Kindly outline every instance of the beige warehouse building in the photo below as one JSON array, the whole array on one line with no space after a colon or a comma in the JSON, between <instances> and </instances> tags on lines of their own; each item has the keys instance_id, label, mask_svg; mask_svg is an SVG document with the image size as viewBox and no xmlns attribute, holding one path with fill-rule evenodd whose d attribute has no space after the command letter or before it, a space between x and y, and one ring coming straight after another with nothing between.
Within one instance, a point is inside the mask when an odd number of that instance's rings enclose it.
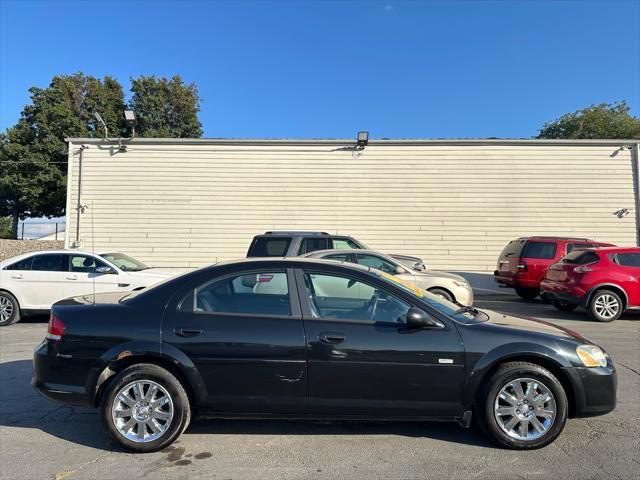
<instances>
[{"instance_id":1,"label":"beige warehouse building","mask_svg":"<svg viewBox=\"0 0 640 480\"><path fill-rule=\"evenodd\" d=\"M622 245L636 245L638 234L638 140L374 140L361 151L354 151L354 140L282 140L138 139L118 141L69 138L66 246L125 252L157 267L193 268L224 260L244 257L252 237L268 230L317 230L352 235L378 251L421 256L430 268L464 271L493 271L498 254L510 239L530 235L569 235L609 241Z\"/></svg>"}]
</instances>

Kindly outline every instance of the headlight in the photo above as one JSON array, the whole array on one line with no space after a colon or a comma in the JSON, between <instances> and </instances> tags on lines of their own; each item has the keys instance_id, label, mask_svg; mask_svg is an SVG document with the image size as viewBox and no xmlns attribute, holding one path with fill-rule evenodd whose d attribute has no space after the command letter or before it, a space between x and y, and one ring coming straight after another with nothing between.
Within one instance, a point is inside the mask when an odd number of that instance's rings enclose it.
<instances>
[{"instance_id":1,"label":"headlight","mask_svg":"<svg viewBox=\"0 0 640 480\"><path fill-rule=\"evenodd\" d=\"M582 362L586 367L607 367L607 359L605 354L603 350L597 346L589 345L582 345L576 348L576 352L578 356Z\"/></svg>"},{"instance_id":2,"label":"headlight","mask_svg":"<svg viewBox=\"0 0 640 480\"><path fill-rule=\"evenodd\" d=\"M470 286L468 282L462 282L456 281L454 280L453 282L456 286L464 288L470 289Z\"/></svg>"}]
</instances>

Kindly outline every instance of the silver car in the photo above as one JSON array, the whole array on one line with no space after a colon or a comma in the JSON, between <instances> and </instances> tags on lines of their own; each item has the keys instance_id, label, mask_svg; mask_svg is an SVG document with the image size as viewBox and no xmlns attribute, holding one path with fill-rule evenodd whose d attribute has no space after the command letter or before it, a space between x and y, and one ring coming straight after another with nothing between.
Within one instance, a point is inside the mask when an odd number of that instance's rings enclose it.
<instances>
[{"instance_id":1,"label":"silver car","mask_svg":"<svg viewBox=\"0 0 640 480\"><path fill-rule=\"evenodd\" d=\"M473 292L469 283L461 276L445 272L428 270L421 262L408 261L400 256L396 257L374 251L361 249L349 249L335 250L315 251L303 256L307 257L346 262L356 263L376 269L413 284L417 287L426 290L447 300L466 306L471 306L473 302Z\"/></svg>"}]
</instances>

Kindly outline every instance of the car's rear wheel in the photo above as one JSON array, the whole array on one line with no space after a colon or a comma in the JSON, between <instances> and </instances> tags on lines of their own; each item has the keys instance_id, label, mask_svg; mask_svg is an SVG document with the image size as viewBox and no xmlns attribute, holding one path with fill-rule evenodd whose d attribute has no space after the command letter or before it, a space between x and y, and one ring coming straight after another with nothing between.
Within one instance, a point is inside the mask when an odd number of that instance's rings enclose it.
<instances>
[{"instance_id":1,"label":"car's rear wheel","mask_svg":"<svg viewBox=\"0 0 640 480\"><path fill-rule=\"evenodd\" d=\"M180 381L168 371L156 365L150 364L138 364L129 367L118 373L108 384L101 400L100 410L104 426L111 438L127 450L138 452L151 452L163 449L172 443L186 428L190 420L191 411L188 397Z\"/></svg>"},{"instance_id":2,"label":"car's rear wheel","mask_svg":"<svg viewBox=\"0 0 640 480\"><path fill-rule=\"evenodd\" d=\"M17 323L21 317L19 304L16 298L8 292L4 291L0 291L0 326L8 326Z\"/></svg>"},{"instance_id":3,"label":"car's rear wheel","mask_svg":"<svg viewBox=\"0 0 640 480\"><path fill-rule=\"evenodd\" d=\"M568 412L567 396L561 384L551 372L538 365L526 362L511 362L501 365L491 377L482 391L477 409L484 430L500 446L511 449L534 449L543 447L554 441L564 428Z\"/></svg>"},{"instance_id":4,"label":"car's rear wheel","mask_svg":"<svg viewBox=\"0 0 640 480\"><path fill-rule=\"evenodd\" d=\"M560 311L565 312L571 312L575 310L578 306L577 304L573 304L565 301L560 301L556 300L551 302L554 307Z\"/></svg>"},{"instance_id":5,"label":"car's rear wheel","mask_svg":"<svg viewBox=\"0 0 640 480\"><path fill-rule=\"evenodd\" d=\"M528 300L532 300L536 298L539 294L539 290L534 288L516 287L515 290L516 294L522 298L523 299Z\"/></svg>"},{"instance_id":6,"label":"car's rear wheel","mask_svg":"<svg viewBox=\"0 0 640 480\"><path fill-rule=\"evenodd\" d=\"M610 322L620 318L624 309L624 305L622 299L616 292L609 290L599 290L592 295L589 301L587 311L590 318L602 322Z\"/></svg>"},{"instance_id":7,"label":"car's rear wheel","mask_svg":"<svg viewBox=\"0 0 640 480\"><path fill-rule=\"evenodd\" d=\"M439 288L432 288L427 291L444 299L450 301L454 301L454 297L447 291L443 289Z\"/></svg>"}]
</instances>

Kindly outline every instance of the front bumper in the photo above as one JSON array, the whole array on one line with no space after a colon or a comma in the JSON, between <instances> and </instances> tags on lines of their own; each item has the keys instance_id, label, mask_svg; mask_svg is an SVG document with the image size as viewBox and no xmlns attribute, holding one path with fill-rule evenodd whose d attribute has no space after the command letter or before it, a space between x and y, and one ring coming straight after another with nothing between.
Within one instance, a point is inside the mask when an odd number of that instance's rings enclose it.
<instances>
[{"instance_id":1,"label":"front bumper","mask_svg":"<svg viewBox=\"0 0 640 480\"><path fill-rule=\"evenodd\" d=\"M603 415L614 410L616 406L617 378L617 374L615 368L611 362L605 367L599 367L595 368L581 367L568 368L564 370L570 378L573 385L575 406L574 413L574 417L585 417L599 415Z\"/></svg>"}]
</instances>

